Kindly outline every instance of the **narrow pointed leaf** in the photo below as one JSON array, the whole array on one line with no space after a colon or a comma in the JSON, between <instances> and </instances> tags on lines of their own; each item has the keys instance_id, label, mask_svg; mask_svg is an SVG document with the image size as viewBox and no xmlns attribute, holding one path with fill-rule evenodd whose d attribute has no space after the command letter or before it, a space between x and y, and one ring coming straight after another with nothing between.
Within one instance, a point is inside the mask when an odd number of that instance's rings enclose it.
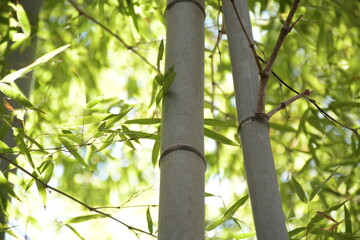
<instances>
[{"instance_id":1,"label":"narrow pointed leaf","mask_svg":"<svg viewBox=\"0 0 360 240\"><path fill-rule=\"evenodd\" d=\"M240 145L234 142L228 138L213 131L207 128L204 128L204 134L205 136L210 138L218 142L229 145L235 146L239 146Z\"/></svg>"},{"instance_id":2,"label":"narrow pointed leaf","mask_svg":"<svg viewBox=\"0 0 360 240\"><path fill-rule=\"evenodd\" d=\"M325 185L334 175L334 173L332 173L325 181L318 185L316 187L311 193L309 199L310 202L321 190Z\"/></svg>"},{"instance_id":3,"label":"narrow pointed leaf","mask_svg":"<svg viewBox=\"0 0 360 240\"><path fill-rule=\"evenodd\" d=\"M153 167L155 167L157 163L160 151L160 141L158 140L157 139L154 143L154 145L152 151L152 163Z\"/></svg>"},{"instance_id":4,"label":"narrow pointed leaf","mask_svg":"<svg viewBox=\"0 0 360 240\"><path fill-rule=\"evenodd\" d=\"M164 40L161 40L159 47L157 61L157 69L161 70L160 69L160 63L163 58L164 48Z\"/></svg>"},{"instance_id":5,"label":"narrow pointed leaf","mask_svg":"<svg viewBox=\"0 0 360 240\"><path fill-rule=\"evenodd\" d=\"M291 181L293 187L297 195L302 202L307 203L308 201L306 194L301 186L295 178L295 177L292 176Z\"/></svg>"},{"instance_id":6,"label":"narrow pointed leaf","mask_svg":"<svg viewBox=\"0 0 360 240\"><path fill-rule=\"evenodd\" d=\"M10 83L23 76L27 73L33 70L37 67L45 63L66 49L71 45L69 44L67 44L48 53L42 56L36 60L36 61L29 65L15 72L11 73L3 78L0 82L6 83Z\"/></svg>"},{"instance_id":7,"label":"narrow pointed leaf","mask_svg":"<svg viewBox=\"0 0 360 240\"><path fill-rule=\"evenodd\" d=\"M147 220L148 229L151 235L152 233L153 235L153 223L150 211L150 209L148 206L146 214Z\"/></svg>"},{"instance_id":8,"label":"narrow pointed leaf","mask_svg":"<svg viewBox=\"0 0 360 240\"><path fill-rule=\"evenodd\" d=\"M100 214L92 214L90 215L85 215L72 218L65 221L63 222L67 224L74 223L78 223L87 221L92 220L105 218L108 217Z\"/></svg>"},{"instance_id":9,"label":"narrow pointed leaf","mask_svg":"<svg viewBox=\"0 0 360 240\"><path fill-rule=\"evenodd\" d=\"M90 167L84 160L81 156L77 151L77 149L69 140L64 137L60 136L58 136L58 138L59 140L70 153L78 162L88 169L88 170L93 171Z\"/></svg>"},{"instance_id":10,"label":"narrow pointed leaf","mask_svg":"<svg viewBox=\"0 0 360 240\"><path fill-rule=\"evenodd\" d=\"M240 199L235 203L225 212L224 216L232 216L241 206L245 204L248 199L248 194L246 195Z\"/></svg>"},{"instance_id":11,"label":"narrow pointed leaf","mask_svg":"<svg viewBox=\"0 0 360 240\"><path fill-rule=\"evenodd\" d=\"M5 83L0 83L0 91L10 98L13 99L19 103L23 106L34 110L38 110L26 97L23 93L16 88L13 87Z\"/></svg>"},{"instance_id":12,"label":"narrow pointed leaf","mask_svg":"<svg viewBox=\"0 0 360 240\"><path fill-rule=\"evenodd\" d=\"M12 196L20 201L20 200L17 196L13 190L13 186L11 185L3 174L1 170L0 172L0 189L6 193Z\"/></svg>"},{"instance_id":13,"label":"narrow pointed leaf","mask_svg":"<svg viewBox=\"0 0 360 240\"><path fill-rule=\"evenodd\" d=\"M135 124L146 125L157 124L161 123L161 119L159 118L143 118L139 119L134 119L125 121L124 124Z\"/></svg>"},{"instance_id":14,"label":"narrow pointed leaf","mask_svg":"<svg viewBox=\"0 0 360 240\"><path fill-rule=\"evenodd\" d=\"M21 28L24 34L28 37L31 35L31 28L30 23L28 19L27 15L24 9L21 4L17 4L16 7L16 11L17 17L19 21Z\"/></svg>"},{"instance_id":15,"label":"narrow pointed leaf","mask_svg":"<svg viewBox=\"0 0 360 240\"><path fill-rule=\"evenodd\" d=\"M351 216L349 211L346 206L345 204L344 207L344 212L345 220L344 218L345 222L345 232L348 233L352 233L352 227Z\"/></svg>"}]
</instances>

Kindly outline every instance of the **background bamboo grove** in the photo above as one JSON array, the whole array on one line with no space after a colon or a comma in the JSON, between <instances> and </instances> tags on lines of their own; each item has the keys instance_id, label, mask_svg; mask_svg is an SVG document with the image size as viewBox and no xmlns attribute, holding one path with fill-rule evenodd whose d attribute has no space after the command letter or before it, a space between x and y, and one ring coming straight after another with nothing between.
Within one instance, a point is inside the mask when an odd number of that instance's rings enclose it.
<instances>
[{"instance_id":1,"label":"background bamboo grove","mask_svg":"<svg viewBox=\"0 0 360 240\"><path fill-rule=\"evenodd\" d=\"M0 210L8 221L0 224L0 229L6 233L7 239L155 239L158 233L160 128L163 96L172 84L176 73L164 67L166 38L165 1L126 0L82 1L43 1L38 18L38 27L27 23L27 16L16 1L2 0L0 4L0 53L1 89L10 99L1 97L0 159L2 164L15 155L17 160L0 174L1 201ZM300 98L270 119L270 136L287 228L291 239L356 239L360 234L360 184L359 179L360 139L355 132L331 122L310 102ZM309 89L315 92L310 96L328 114L344 125L354 129L359 128L360 102L360 33L360 3L356 0L328 0L316 1L302 0L294 17L304 15L286 38L272 69L284 82L299 92ZM205 5L205 61L204 124L206 168L205 177L205 239L255 239L255 230L248 193L240 140L237 133L237 118L228 43L220 1L206 0ZM277 39L280 29L290 10L293 1L248 0L251 20L259 57L268 58ZM40 60L26 70L33 70L33 89L27 101L14 91L21 81L30 81L26 77L15 80L6 57L13 51L24 52L36 34L37 39L35 60ZM272 76L268 83L265 110L269 111L296 94ZM14 128L16 146L5 145L5 132L15 117L22 127Z\"/></svg>"}]
</instances>

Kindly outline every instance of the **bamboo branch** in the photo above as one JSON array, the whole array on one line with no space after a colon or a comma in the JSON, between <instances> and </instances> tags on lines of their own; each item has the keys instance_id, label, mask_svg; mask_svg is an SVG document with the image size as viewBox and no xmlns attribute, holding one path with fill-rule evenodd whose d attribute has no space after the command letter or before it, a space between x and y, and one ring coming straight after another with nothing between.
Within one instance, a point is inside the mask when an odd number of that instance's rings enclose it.
<instances>
[{"instance_id":1,"label":"bamboo branch","mask_svg":"<svg viewBox=\"0 0 360 240\"><path fill-rule=\"evenodd\" d=\"M49 185L42 180L38 177L31 173L21 166L13 161L3 156L3 154L0 154L0 158L5 161L19 169L26 174L32 178L36 181L40 183L46 188L58 193L68 198L84 207L90 211L95 212L102 215L107 217L121 224L126 227L130 230L135 231L146 234L153 237L157 237L156 236L139 228L133 227L123 222L109 214L99 210L96 208L90 206L70 195Z\"/></svg>"},{"instance_id":2,"label":"bamboo branch","mask_svg":"<svg viewBox=\"0 0 360 240\"><path fill-rule=\"evenodd\" d=\"M317 104L315 100L310 98L306 96L302 97L307 100L314 105L317 110L332 124L335 126L337 124L353 132L359 137L360 137L359 130L360 128L352 128L342 123L335 119L331 116L323 109ZM297 94L299 94L301 93L290 86L283 80L272 70L271 72L274 77L279 81L279 83L284 85L293 92ZM267 63L263 59L259 57L260 61L264 63Z\"/></svg>"},{"instance_id":3,"label":"bamboo branch","mask_svg":"<svg viewBox=\"0 0 360 240\"><path fill-rule=\"evenodd\" d=\"M308 96L314 92L315 91L311 91L308 89L303 92L298 94L283 102L275 108L266 114L267 119L269 120L271 117L272 116L279 111L286 108L286 106L290 105L293 102L297 100L306 96Z\"/></svg>"},{"instance_id":4,"label":"bamboo branch","mask_svg":"<svg viewBox=\"0 0 360 240\"><path fill-rule=\"evenodd\" d=\"M270 73L272 69L273 65L282 45L285 39L288 34L292 29L297 22L301 19L302 15L292 24L291 23L297 8L299 4L300 0L295 0L292 6L288 16L282 27L278 38L268 62L263 72L259 73L261 78L258 94L257 113L264 113L265 109L265 102L267 82L268 82Z\"/></svg>"},{"instance_id":5,"label":"bamboo branch","mask_svg":"<svg viewBox=\"0 0 360 240\"><path fill-rule=\"evenodd\" d=\"M79 6L72 0L66 0L76 9L80 16L82 16L86 17L86 18L99 26L111 35L120 42L124 46L135 54L148 65L156 71L159 72L159 70L135 49L134 48L134 47L127 44L122 38L107 27L103 24L79 8Z\"/></svg>"}]
</instances>

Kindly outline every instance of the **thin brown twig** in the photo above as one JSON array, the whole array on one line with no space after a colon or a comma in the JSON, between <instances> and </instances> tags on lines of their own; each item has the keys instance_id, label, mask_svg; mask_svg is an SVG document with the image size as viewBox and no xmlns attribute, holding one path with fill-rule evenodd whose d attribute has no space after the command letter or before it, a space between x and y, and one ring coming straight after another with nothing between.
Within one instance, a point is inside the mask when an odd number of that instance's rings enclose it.
<instances>
[{"instance_id":1,"label":"thin brown twig","mask_svg":"<svg viewBox=\"0 0 360 240\"><path fill-rule=\"evenodd\" d=\"M301 16L296 20L294 24L291 25L291 23L297 8L299 4L300 0L295 0L287 17L280 31L279 36L269 59L263 72L260 73L260 77L261 77L259 89L258 93L257 112L260 113L264 113L265 109L265 102L267 82L268 82L270 74L271 71L276 58L285 39L288 34L292 29L296 23L300 20Z\"/></svg>"},{"instance_id":2,"label":"thin brown twig","mask_svg":"<svg viewBox=\"0 0 360 240\"><path fill-rule=\"evenodd\" d=\"M266 114L268 120L276 113L281 110L287 108L285 107L289 105L293 102L297 100L306 96L308 96L314 92L308 89L300 93L295 96L294 96L283 102L272 110Z\"/></svg>"},{"instance_id":3,"label":"thin brown twig","mask_svg":"<svg viewBox=\"0 0 360 240\"><path fill-rule=\"evenodd\" d=\"M360 128L353 128L349 127L335 119L331 116L317 104L315 100L310 98L306 96L302 97L314 105L317 109L329 122L335 126L337 124L353 132L358 136L360 137L360 135L358 132L358 131ZM300 94L300 92L296 90L289 85L284 81L272 70L271 72L274 77L279 81L279 83L284 85L293 92L297 94ZM264 63L267 63L263 59L259 57L260 61Z\"/></svg>"},{"instance_id":4,"label":"thin brown twig","mask_svg":"<svg viewBox=\"0 0 360 240\"><path fill-rule=\"evenodd\" d=\"M39 178L22 167L20 165L9 159L0 154L1 159L16 167L36 181L42 184L44 188L49 189L70 199L75 202L84 207L90 211L95 212L102 215L107 217L121 224L126 227L130 230L140 232L153 237L157 237L156 236L150 233L138 228L129 225L107 213L106 213L88 205L72 196L60 190L49 185Z\"/></svg>"},{"instance_id":5,"label":"thin brown twig","mask_svg":"<svg viewBox=\"0 0 360 240\"><path fill-rule=\"evenodd\" d=\"M110 29L100 22L88 14L83 11L73 0L66 0L76 9L80 16L84 16L85 17L99 26L107 32L124 45L127 49L131 51L139 57L147 64L156 71L159 72L159 71L156 66L155 66L151 63L132 46L128 45L120 36L115 33Z\"/></svg>"}]
</instances>

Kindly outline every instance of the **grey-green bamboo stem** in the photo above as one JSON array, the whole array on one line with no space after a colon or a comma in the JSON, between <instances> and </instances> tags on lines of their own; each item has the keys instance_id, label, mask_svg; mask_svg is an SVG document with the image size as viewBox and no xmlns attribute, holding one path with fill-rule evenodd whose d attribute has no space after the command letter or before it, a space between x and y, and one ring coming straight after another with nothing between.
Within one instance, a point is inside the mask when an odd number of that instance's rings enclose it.
<instances>
[{"instance_id":1,"label":"grey-green bamboo stem","mask_svg":"<svg viewBox=\"0 0 360 240\"><path fill-rule=\"evenodd\" d=\"M177 2L166 10L167 35L166 44L166 70L173 66L176 76L174 81L163 100L161 138L161 145L162 153L169 152L160 159L160 167L161 171L160 182L159 232L158 236L160 240L182 240L186 239L197 240L204 239L204 175L206 166L201 156L204 151L203 117L204 79L204 13L201 7L205 5L203 0L196 1L185 1ZM187 150L183 148L175 149L179 145L189 146ZM168 0L168 5L175 1ZM190 148L196 150L190 152Z\"/></svg>"},{"instance_id":2,"label":"grey-green bamboo stem","mask_svg":"<svg viewBox=\"0 0 360 240\"><path fill-rule=\"evenodd\" d=\"M269 135L269 126L267 121L261 117L254 117L256 112L259 81L258 69L252 52L236 17L235 12L230 0L223 0L223 9L225 22L229 44L234 83L237 111L239 123L243 123L239 131L241 140L246 173L256 231L257 239L262 240L288 240L288 236L281 200ZM235 1L236 7L239 11L247 32L252 38L252 34L248 7L246 0ZM247 121L242 121L250 117Z\"/></svg>"}]
</instances>

